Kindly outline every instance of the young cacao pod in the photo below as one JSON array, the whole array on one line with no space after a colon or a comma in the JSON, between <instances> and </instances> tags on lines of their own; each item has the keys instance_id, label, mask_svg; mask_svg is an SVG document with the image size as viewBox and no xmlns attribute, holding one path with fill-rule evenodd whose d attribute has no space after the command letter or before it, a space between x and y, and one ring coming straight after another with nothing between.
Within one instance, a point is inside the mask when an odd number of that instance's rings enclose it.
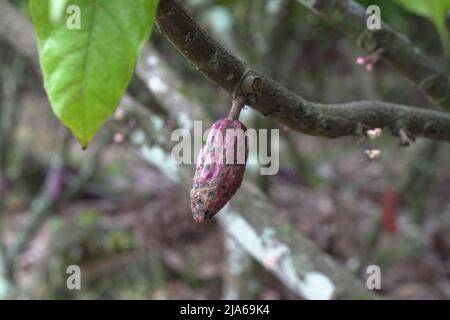
<instances>
[{"instance_id":1,"label":"young cacao pod","mask_svg":"<svg viewBox=\"0 0 450 320\"><path fill-rule=\"evenodd\" d=\"M201 150L199 154L196 166L192 189L190 194L191 198L191 207L194 219L198 223L206 223L229 201L239 188L242 182L248 155L248 145L245 125L238 120L229 118L219 119L213 124L205 145Z\"/></svg>"}]
</instances>

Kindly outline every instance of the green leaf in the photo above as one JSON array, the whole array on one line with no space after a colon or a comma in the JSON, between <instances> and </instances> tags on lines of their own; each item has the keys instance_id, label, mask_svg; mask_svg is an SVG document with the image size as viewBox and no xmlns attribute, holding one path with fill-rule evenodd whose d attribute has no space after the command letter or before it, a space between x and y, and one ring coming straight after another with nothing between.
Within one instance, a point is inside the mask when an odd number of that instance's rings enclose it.
<instances>
[{"instance_id":1,"label":"green leaf","mask_svg":"<svg viewBox=\"0 0 450 320\"><path fill-rule=\"evenodd\" d=\"M450 0L395 0L400 4L406 9L411 12L418 15L422 16L428 19L433 22L436 28L439 33L446 55L450 57L450 39L446 23L446 17L450 9Z\"/></svg>"},{"instance_id":2,"label":"green leaf","mask_svg":"<svg viewBox=\"0 0 450 320\"><path fill-rule=\"evenodd\" d=\"M41 67L43 71L45 87L54 112L64 125L70 128L83 147L87 146L105 121L110 117L125 91L131 79L138 56L143 45L150 35L155 17L158 0L70 0L31 0L30 7L33 23L37 32ZM80 28L73 28L76 24L77 13L68 9L78 5Z\"/></svg>"}]
</instances>

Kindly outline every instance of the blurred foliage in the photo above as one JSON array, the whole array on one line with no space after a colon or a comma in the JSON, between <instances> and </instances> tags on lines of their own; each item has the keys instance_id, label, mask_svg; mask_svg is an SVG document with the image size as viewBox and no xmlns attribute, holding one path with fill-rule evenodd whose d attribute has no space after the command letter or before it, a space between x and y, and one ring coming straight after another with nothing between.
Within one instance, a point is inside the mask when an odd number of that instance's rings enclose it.
<instances>
[{"instance_id":1,"label":"blurred foliage","mask_svg":"<svg viewBox=\"0 0 450 320\"><path fill-rule=\"evenodd\" d=\"M18 7L20 11L24 14L29 15L29 10L28 3L29 5L29 0L10 0L10 2Z\"/></svg>"},{"instance_id":2,"label":"blurred foliage","mask_svg":"<svg viewBox=\"0 0 450 320\"><path fill-rule=\"evenodd\" d=\"M26 257L39 256L18 270L37 280L22 297L28 298L74 298L93 299L209 297L219 299L223 276L216 273L223 265L213 240L223 243L222 235L217 230L192 232L189 209L183 211L159 174L141 163L136 152L124 143L107 149L101 160L101 169L91 187L75 201L65 204L60 213L49 217L41 232L44 236L34 240ZM448 207L448 156L442 160L433 188L441 187L441 193L426 192L426 201L434 206L426 211L435 215L424 222L436 221L441 230L440 251L434 247L434 228L420 229L411 223L412 204L402 203L399 209L400 231L396 238L387 234L381 227L368 251L364 240L368 235L367 230L379 221L380 196L388 186L398 186L409 173L408 164L421 161L414 152L415 148L397 149L397 141L386 135L374 143L365 141L358 144L352 139L327 140L282 130L280 174L268 178L266 191L279 208L281 214L289 218L294 228L298 228L341 263L353 257L363 257L367 251L368 262L377 264L400 277L402 281L382 280L385 291L390 293L408 282L422 281L418 262L433 264L423 273L446 285L449 281L439 271L435 256L448 254L448 225L438 220ZM355 58L361 54L345 36L323 19L318 18L294 0L186 0L185 4L211 35L231 51L292 90L314 101L339 102L361 99L379 99L406 104L425 106L431 105L410 81L402 78L395 69L381 62L371 74L355 64ZM49 107L35 100L38 95L45 95L36 79L33 84L39 87L31 98L21 119L19 144L10 157L8 175L14 183L14 189L8 196L6 216L12 228L27 218L26 208L45 179L47 161L54 151L55 135L49 134L54 128L42 119L53 118ZM180 93L196 100L205 106L204 113L213 118L222 117L230 98L220 89L213 86L156 32L152 40L153 45L170 65L182 84ZM426 19L432 19L414 6L410 14L398 0L358 0L366 7L372 4L380 5L383 20L410 37L417 46L425 49L438 66L442 55L438 34ZM82 291L68 291L65 284L67 265L78 264L83 270ZM249 109L244 112L245 122L250 127L274 128L278 124ZM85 157L76 146L66 166L69 179L81 166ZM364 156L364 149L375 147L384 151L380 162L369 162ZM28 0L9 0L24 12L28 11ZM143 202L139 203L135 190L145 189ZM427 294L437 292L430 280ZM247 180L258 183L258 179L247 176ZM440 0L422 0L426 4ZM406 273L400 263L410 268ZM412 175L412 180L420 180L417 175ZM293 135L286 138L283 132ZM31 95L29 88L24 95ZM0 64L8 64L4 58ZM202 237L196 243L195 236Z\"/></svg>"},{"instance_id":3,"label":"blurred foliage","mask_svg":"<svg viewBox=\"0 0 450 320\"><path fill-rule=\"evenodd\" d=\"M413 13L420 15L430 20L436 27L437 31L438 31L447 57L450 57L450 40L446 20L447 15L450 9L450 0L434 0L430 1L416 0L394 0L399 3L406 9Z\"/></svg>"},{"instance_id":4,"label":"blurred foliage","mask_svg":"<svg viewBox=\"0 0 450 320\"><path fill-rule=\"evenodd\" d=\"M59 299L72 297L76 297L77 292L70 291L66 290L65 283L65 269L70 265L78 265L89 271L83 272L83 281L82 286L89 291L93 281L98 281L102 276L97 269L102 270L106 273L111 268L117 268L113 258L110 262L111 257L119 257L117 265L120 265L120 258L122 254L133 253L139 246L139 242L130 230L111 226L112 227L102 225L99 220L100 213L92 209L82 211L71 218L62 219L58 216L51 219L49 225L54 233L50 246L48 262L41 272L41 276L36 280L46 282L45 289L46 294L52 293L52 296L46 296L46 298L55 298ZM92 298L93 293L87 292ZM117 296L113 298L121 298Z\"/></svg>"}]
</instances>

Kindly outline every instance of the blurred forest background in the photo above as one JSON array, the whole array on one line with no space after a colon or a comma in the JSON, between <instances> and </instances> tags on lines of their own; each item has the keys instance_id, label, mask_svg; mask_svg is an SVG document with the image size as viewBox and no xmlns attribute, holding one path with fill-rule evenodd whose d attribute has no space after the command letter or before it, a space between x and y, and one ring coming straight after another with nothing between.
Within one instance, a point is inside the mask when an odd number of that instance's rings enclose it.
<instances>
[{"instance_id":1,"label":"blurred forest background","mask_svg":"<svg viewBox=\"0 0 450 320\"><path fill-rule=\"evenodd\" d=\"M0 32L0 263L0 298L67 299L217 299L225 298L296 299L303 297L282 276L275 263L260 261L235 239L225 219L216 217L210 225L195 225L189 203L189 175L193 174L193 166L184 165L178 171L169 162L170 131L180 126L177 116L181 112L208 125L226 115L231 99L222 89L208 81L161 36L156 27L125 98L114 115L87 151L83 151L53 115L38 71L26 0L0 0L0 20L21 15ZM341 271L365 287L367 265L380 265L382 273L381 297L407 299L450 299L450 153L449 144L420 139L405 148L398 148L399 140L386 133L372 142L355 137L329 139L309 136L292 131L248 108L242 113L242 121L251 128L280 128L280 172L273 176L260 176L258 165L248 166L244 179L253 189L264 208L251 204L246 210L244 193L238 192L236 209L257 230L262 231L262 221L271 226L263 236L295 234L316 243L309 259L316 264L318 255L329 254ZM284 86L312 101L334 103L373 99L425 107L434 106L417 87L382 59L369 71L355 61L364 54L331 23L316 16L296 0L186 0L184 4L204 28L227 49ZM444 51L447 34L427 17L392 0L360 1L363 6L380 5L382 19L411 39L441 71L448 74L448 63ZM80 266L82 273L82 290L68 290L66 286L66 267L74 264ZM303 240L290 243L288 252L301 270ZM382 152L378 160L371 160L364 151L375 148ZM344 297L357 298L361 296L346 289ZM6 34L14 32L19 35L14 43ZM176 176L182 170L182 179Z\"/></svg>"}]
</instances>

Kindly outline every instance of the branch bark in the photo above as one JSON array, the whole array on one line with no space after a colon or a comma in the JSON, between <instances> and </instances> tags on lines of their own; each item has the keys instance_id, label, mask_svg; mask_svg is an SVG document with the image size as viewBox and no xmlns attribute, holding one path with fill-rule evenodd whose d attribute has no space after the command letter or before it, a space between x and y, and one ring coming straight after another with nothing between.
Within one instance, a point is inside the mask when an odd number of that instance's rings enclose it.
<instances>
[{"instance_id":1,"label":"branch bark","mask_svg":"<svg viewBox=\"0 0 450 320\"><path fill-rule=\"evenodd\" d=\"M361 101L335 105L310 102L279 85L268 77L251 68L245 63L228 52L208 35L193 19L177 0L162 0L160 4L157 17L157 23L160 30L175 47L208 78L223 88L232 95L247 95L252 107L265 115L269 115L291 128L306 134L333 138L351 135L360 134L361 125L373 128L377 127L390 129L393 134L398 135L399 130L406 130L409 134L437 140L450 141L450 116L445 113L420 109L406 106L375 101ZM23 46L22 42L35 43L32 36L33 32L22 32L31 28L31 23L21 16L16 14L15 24L21 27L10 28L3 16L12 9L4 0L0 0L0 30L9 30L8 36L4 31L0 35L33 61L34 65L38 65L36 48L30 51L29 44ZM424 58L417 65L418 70L430 70ZM14 38L27 36L27 41L15 42Z\"/></svg>"},{"instance_id":2,"label":"branch bark","mask_svg":"<svg viewBox=\"0 0 450 320\"><path fill-rule=\"evenodd\" d=\"M224 227L230 235L236 238L231 232L234 228L232 223L245 221L239 212L245 212L252 216L247 224L254 230L262 246L264 241L258 230L264 227L270 227L275 228L275 233L270 240L270 245L276 244L275 248L285 248L279 261L274 261L274 267L270 271L298 294L305 294L309 297L317 297L310 295L306 289L310 288L317 291L317 285L325 282L332 285L332 297L337 298L377 298L377 296L366 289L359 280L353 277L351 273L337 264L327 255L297 231L293 229L290 223L280 216L274 217L273 212L274 208L265 196L254 187L249 184L245 184L240 192L240 195L231 207L231 214L228 221L221 221ZM153 146L138 141L131 142L141 151L142 157L150 163L156 165L163 166L163 163L155 163L148 152ZM184 168L180 168L174 172L178 177L178 182L185 188L189 189L191 185L191 173ZM263 263L265 255L258 255L252 248L252 243L247 243L242 239L237 239L242 247L250 254ZM131 107L135 110L149 112L143 107L138 107L139 103L126 95L122 101L122 105ZM160 152L168 142L160 141L155 145ZM249 198L258 198L258 202L251 206L246 199L242 204L242 200ZM35 50L29 57L37 64L37 54ZM282 270L295 271L295 274L283 274ZM193 110L197 110L202 109L192 103L186 106L193 106ZM18 21L24 23L30 23L24 18L20 16ZM160 134L161 140L168 139L169 135ZM192 110L186 110L186 115L192 115ZM270 222L276 217L274 227ZM150 119L147 117L139 116L140 119ZM146 127L152 127L150 120ZM4 4L4 0L0 0L0 4ZM322 282L317 282L318 276ZM275 253L269 250L264 252ZM260 211L262 205L265 209ZM0 28L2 27L0 18ZM255 80L256 85L259 80Z\"/></svg>"},{"instance_id":3,"label":"branch bark","mask_svg":"<svg viewBox=\"0 0 450 320\"><path fill-rule=\"evenodd\" d=\"M243 250L266 268L270 272L297 295L309 299L380 299L378 295L368 290L352 273L341 266L292 226L290 222L281 215L275 214L276 208L258 188L250 183L245 182L229 204L218 217L220 223L228 236L234 239ZM148 151L155 148L167 154L167 162L171 162L170 149L164 149L167 144L163 140L168 139L168 135L161 135L161 139L156 143L148 143L148 136L145 142L129 141L140 151L142 158L150 164L165 172L168 164L154 159ZM185 191L191 188L192 176L188 167L178 166L175 171L176 179L171 178ZM122 105L127 108L129 115L135 112L149 113L147 109L131 97L122 101ZM138 118L151 119L147 117L143 117L138 114ZM148 121L147 126L151 128L152 124ZM141 126L134 130L142 131Z\"/></svg>"},{"instance_id":4,"label":"branch bark","mask_svg":"<svg viewBox=\"0 0 450 320\"><path fill-rule=\"evenodd\" d=\"M322 104L308 101L283 87L265 75L253 69L244 62L231 54L205 32L194 20L178 0L162 0L160 4L157 15L157 24L161 32L179 51L182 55L194 65L208 78L234 96L241 95L247 96L251 106L266 116L271 116L292 129L307 134L332 138L360 134L360 127L382 128L389 129L396 137L400 130L405 130L411 135L446 141L450 141L450 115L442 112L425 110L408 106L377 101L362 101L339 104Z\"/></svg>"},{"instance_id":5,"label":"branch bark","mask_svg":"<svg viewBox=\"0 0 450 320\"><path fill-rule=\"evenodd\" d=\"M376 299L380 297L367 289L361 281L340 265L292 226L290 222L280 215L274 214L277 210L264 193L251 183L244 183L238 192L218 219L227 236L232 238L246 253L250 255L296 294L308 299L328 299L332 298L351 299ZM139 150L143 159L163 172L169 168L174 167L175 177L169 177L185 190L189 190L192 183L192 175L186 166L175 166L171 166L170 148L167 140L169 136L162 128L158 132L160 137L157 142L150 142L152 134L148 134L144 143L130 140L131 144ZM178 102L165 99L169 92L177 89L172 85L178 82L173 76L164 61L158 58L155 52L147 49L142 57L140 63L143 68L146 61L151 60L159 61L153 68L163 68L156 72L162 76L163 83L168 89L162 92L149 86L150 91L168 104L162 104L172 118L176 118L176 114L182 113L192 121L195 114L200 112L203 108L194 101L180 96ZM131 97L126 97L121 104L127 114L144 120L136 130L141 131L145 128L152 128L148 114L150 110ZM151 156L151 150L156 149L167 154L167 161L160 161ZM150 83L152 76L147 72L139 72L144 82Z\"/></svg>"},{"instance_id":6,"label":"branch bark","mask_svg":"<svg viewBox=\"0 0 450 320\"><path fill-rule=\"evenodd\" d=\"M383 49L383 57L394 66L405 76L415 83L432 101L446 109L450 109L450 81L447 75L439 71L421 51L418 47L414 46L406 36L394 30L387 24L383 22L381 30L369 30L366 26L367 16L365 8L360 4L352 0L296 0L317 15L343 31L346 35L350 37L359 48L367 52L372 52L378 49Z\"/></svg>"}]
</instances>

